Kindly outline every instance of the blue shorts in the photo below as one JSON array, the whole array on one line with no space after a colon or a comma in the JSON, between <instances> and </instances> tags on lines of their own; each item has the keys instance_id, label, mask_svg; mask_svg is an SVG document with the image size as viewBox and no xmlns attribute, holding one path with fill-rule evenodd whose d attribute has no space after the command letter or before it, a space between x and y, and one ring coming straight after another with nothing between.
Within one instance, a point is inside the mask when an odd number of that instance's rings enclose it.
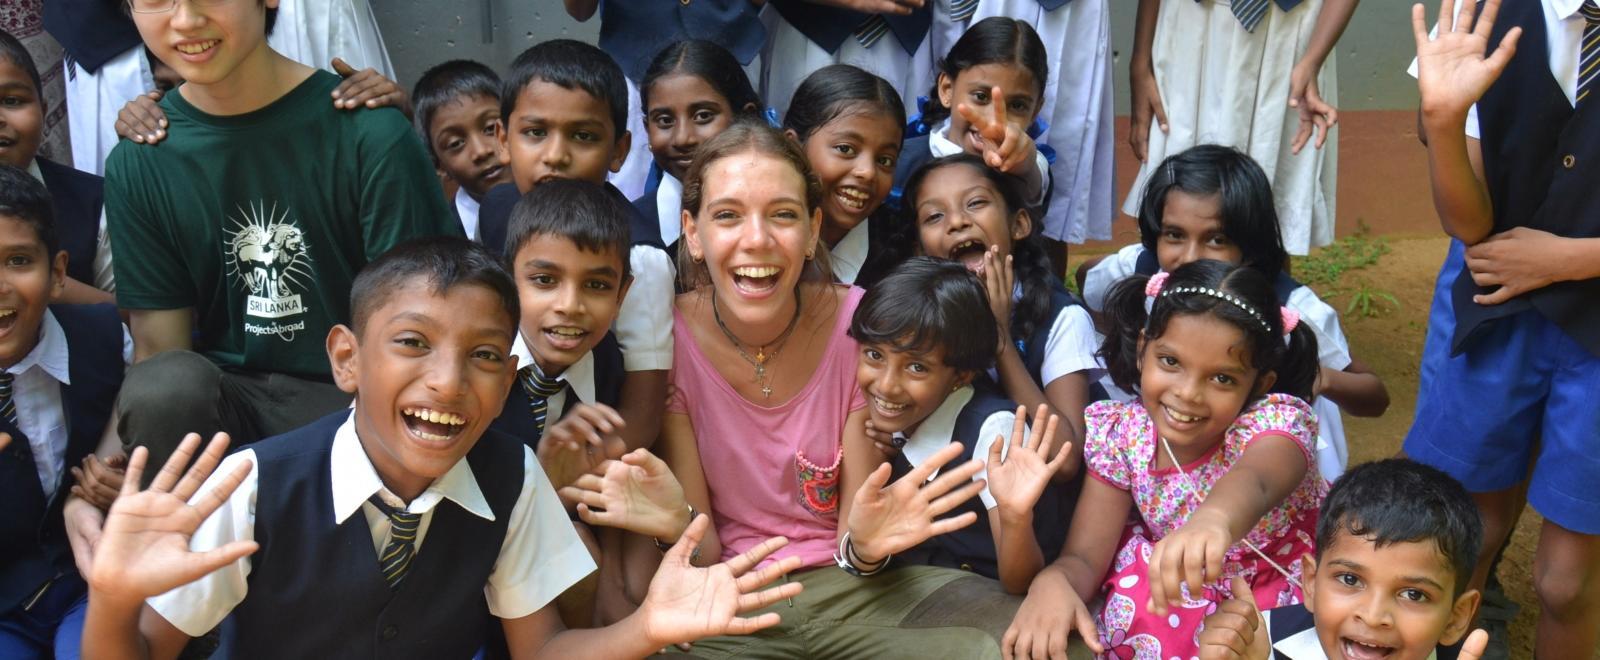
<instances>
[{"instance_id":1,"label":"blue shorts","mask_svg":"<svg viewBox=\"0 0 1600 660\"><path fill-rule=\"evenodd\" d=\"M1424 390L1420 391L1416 417L1403 449L1411 458L1446 471L1474 493L1504 490L1528 478L1528 501L1541 515L1571 531L1600 535L1600 360L1540 313L1532 309L1493 321L1478 330L1462 355L1449 357L1445 346L1424 358L1434 360Z\"/></svg>"}]
</instances>

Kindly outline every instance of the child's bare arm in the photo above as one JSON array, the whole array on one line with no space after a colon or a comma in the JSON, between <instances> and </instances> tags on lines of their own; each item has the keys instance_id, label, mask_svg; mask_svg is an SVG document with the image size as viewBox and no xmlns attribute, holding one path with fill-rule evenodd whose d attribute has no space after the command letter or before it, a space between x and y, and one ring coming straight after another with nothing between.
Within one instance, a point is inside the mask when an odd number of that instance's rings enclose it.
<instances>
[{"instance_id":1,"label":"child's bare arm","mask_svg":"<svg viewBox=\"0 0 1600 660\"><path fill-rule=\"evenodd\" d=\"M1507 231L1492 235L1482 242L1467 249L1466 263L1475 283L1484 287L1499 287L1490 293L1474 295L1473 301L1482 305L1500 304L1516 296L1559 282L1600 278L1600 239L1563 237L1528 227L1515 227Z\"/></svg>"},{"instance_id":2,"label":"child's bare arm","mask_svg":"<svg viewBox=\"0 0 1600 660\"><path fill-rule=\"evenodd\" d=\"M986 253L982 278L998 324L999 344L996 357L996 369L1001 387L1012 400L1031 410L1042 404L1049 406L1049 414L1057 415L1068 423L1059 425L1050 439L1052 449L1067 444L1073 445L1073 454L1061 467L1056 479L1063 481L1075 476L1081 465L1081 450L1083 435L1083 411L1089 402L1089 384L1086 374L1080 372L1057 378L1041 389L1028 370L1011 336L1012 292L1015 286L1013 260L1010 256L1001 261L997 256L997 247Z\"/></svg>"},{"instance_id":3,"label":"child's bare arm","mask_svg":"<svg viewBox=\"0 0 1600 660\"><path fill-rule=\"evenodd\" d=\"M659 436L667 397L668 371L663 369L656 370L630 371L625 373L622 385L618 411L627 423L620 435L628 450L652 447Z\"/></svg>"},{"instance_id":4,"label":"child's bare arm","mask_svg":"<svg viewBox=\"0 0 1600 660\"><path fill-rule=\"evenodd\" d=\"M1234 543L1241 539L1270 511L1288 497L1301 482L1310 468L1304 452L1296 440L1284 434L1275 432L1261 435L1254 439L1224 476L1219 479L1184 525L1157 543L1150 558L1149 580L1152 611L1164 615L1169 604L1178 604L1182 596L1181 583L1187 583L1192 594L1221 578L1225 554Z\"/></svg>"},{"instance_id":5,"label":"child's bare arm","mask_svg":"<svg viewBox=\"0 0 1600 660\"><path fill-rule=\"evenodd\" d=\"M512 657L520 660L538 658L581 659L596 658L645 657L669 645L713 636L748 634L779 623L779 614L769 612L750 619L739 615L797 595L803 588L797 581L770 588L766 587L802 564L798 557L790 557L760 569L754 568L760 561L787 544L784 538L773 538L727 562L703 568L690 565L690 554L710 525L708 517L699 516L663 560L643 604L633 614L606 628L565 631L553 606L547 606L527 616L502 622Z\"/></svg>"},{"instance_id":6,"label":"child's bare arm","mask_svg":"<svg viewBox=\"0 0 1600 660\"><path fill-rule=\"evenodd\" d=\"M1084 481L1066 543L1059 557L1039 571L1030 584L1027 596L1002 639L1002 650L1007 658L1064 658L1068 638L1075 630L1096 653L1101 650L1095 623L1085 603L1097 590L1117 550L1116 545L1133 504L1129 494L1092 477Z\"/></svg>"},{"instance_id":7,"label":"child's bare arm","mask_svg":"<svg viewBox=\"0 0 1600 660\"><path fill-rule=\"evenodd\" d=\"M1136 23L1134 40L1130 61L1130 122L1129 143L1136 158L1141 162L1145 162L1148 155L1148 140L1152 124L1165 133L1169 125L1153 69L1152 47L1161 0L1139 0L1136 13Z\"/></svg>"},{"instance_id":8,"label":"child's bare arm","mask_svg":"<svg viewBox=\"0 0 1600 660\"><path fill-rule=\"evenodd\" d=\"M1034 532L1034 509L1053 477L1070 456L1071 446L1062 445L1053 456L1048 453L1048 438L1053 436L1060 421L1058 416L1048 413L1047 406L1039 405L1032 428L1025 427L1026 409L1018 406L1010 439L996 438L988 453L987 474L990 493L997 505L988 512L997 550L998 578L1008 593L1024 594L1035 576L1044 565L1045 559ZM1002 445L1008 448L1002 460Z\"/></svg>"},{"instance_id":9,"label":"child's bare arm","mask_svg":"<svg viewBox=\"0 0 1600 660\"><path fill-rule=\"evenodd\" d=\"M115 303L115 295L69 277L66 279L58 302L65 304L88 304Z\"/></svg>"},{"instance_id":10,"label":"child's bare arm","mask_svg":"<svg viewBox=\"0 0 1600 660\"><path fill-rule=\"evenodd\" d=\"M1327 57L1342 34L1355 10L1359 0L1329 0L1322 5L1305 53L1292 69L1289 105L1298 111L1300 118L1299 129L1291 146L1297 154L1316 132L1316 148L1322 148L1333 125L1337 123L1337 109L1322 99L1316 79Z\"/></svg>"},{"instance_id":11,"label":"child's bare arm","mask_svg":"<svg viewBox=\"0 0 1600 660\"><path fill-rule=\"evenodd\" d=\"M1390 403L1390 397L1382 380L1369 366L1357 359L1352 358L1351 362L1343 371L1322 367L1317 383L1317 395L1326 397L1338 405L1344 412L1361 417L1377 417L1383 415Z\"/></svg>"},{"instance_id":12,"label":"child's bare arm","mask_svg":"<svg viewBox=\"0 0 1600 660\"><path fill-rule=\"evenodd\" d=\"M1464 124L1469 111L1504 70L1515 51L1522 29L1514 27L1491 52L1488 41L1501 0L1487 0L1482 17L1474 23L1475 2L1463 0L1458 15L1454 0L1441 0L1438 38L1429 38L1422 5L1414 5L1411 18L1418 55L1418 80L1423 128L1426 134L1434 204L1446 232L1470 246L1486 238L1493 228L1493 209L1488 192L1474 168Z\"/></svg>"}]
</instances>

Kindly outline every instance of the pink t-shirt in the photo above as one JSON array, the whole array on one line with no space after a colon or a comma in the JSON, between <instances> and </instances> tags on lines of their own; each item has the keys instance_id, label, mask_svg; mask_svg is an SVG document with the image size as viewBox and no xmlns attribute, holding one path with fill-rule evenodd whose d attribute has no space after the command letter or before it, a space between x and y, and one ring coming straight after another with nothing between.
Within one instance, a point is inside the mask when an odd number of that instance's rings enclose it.
<instances>
[{"instance_id":1,"label":"pink t-shirt","mask_svg":"<svg viewBox=\"0 0 1600 660\"><path fill-rule=\"evenodd\" d=\"M847 335L848 324L864 291L852 286L839 309L823 355L810 380L796 396L778 406L766 407L747 401L732 388L701 351L681 313L674 311L674 353L668 413L688 414L693 426L725 561L773 536L786 536L790 543L767 561L798 555L806 566L830 565L835 551L843 432L848 415L866 405L856 381L857 343Z\"/></svg>"}]
</instances>

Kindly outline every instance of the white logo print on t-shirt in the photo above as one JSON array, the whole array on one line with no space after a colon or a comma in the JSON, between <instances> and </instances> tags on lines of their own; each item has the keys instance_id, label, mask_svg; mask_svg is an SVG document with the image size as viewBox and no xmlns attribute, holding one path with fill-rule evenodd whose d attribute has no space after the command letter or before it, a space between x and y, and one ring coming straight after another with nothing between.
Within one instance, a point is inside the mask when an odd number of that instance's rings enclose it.
<instances>
[{"instance_id":1,"label":"white logo print on t-shirt","mask_svg":"<svg viewBox=\"0 0 1600 660\"><path fill-rule=\"evenodd\" d=\"M224 237L230 267L229 276L248 293L245 312L248 318L271 319L263 324L245 323L245 331L253 335L275 335L286 341L292 341L296 331L305 329L304 321L284 323L277 320L302 314L306 312L300 294L314 279L310 255L303 231L290 220L287 208L280 212L275 203L269 211L264 202L259 202L238 210L238 215L229 219L233 226Z\"/></svg>"}]
</instances>

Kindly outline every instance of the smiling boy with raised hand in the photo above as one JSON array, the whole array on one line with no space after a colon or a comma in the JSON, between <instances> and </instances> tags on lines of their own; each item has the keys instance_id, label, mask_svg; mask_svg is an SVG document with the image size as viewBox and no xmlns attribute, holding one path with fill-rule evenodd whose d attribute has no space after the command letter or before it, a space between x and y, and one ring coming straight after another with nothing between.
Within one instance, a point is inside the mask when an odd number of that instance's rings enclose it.
<instances>
[{"instance_id":1,"label":"smiling boy with raised hand","mask_svg":"<svg viewBox=\"0 0 1600 660\"><path fill-rule=\"evenodd\" d=\"M704 569L689 567L689 554L708 522L695 522L668 556L637 613L606 629L565 631L550 601L594 568L531 450L515 439L488 429L517 374L511 346L520 313L514 285L492 255L461 238L408 242L373 262L355 279L352 326L337 325L327 337L327 354L340 387L355 395L354 407L221 459L227 440L220 433L185 475L182 468L198 448L199 436L188 435L147 491L136 487L148 454L136 449L93 561L85 656L174 658L189 638L222 624L221 653L228 657L469 657L483 647L490 624L501 625L513 658L642 657L664 646L705 636L749 632L778 623L776 614L746 620L736 615L796 595L800 584L760 590L799 564L790 559L741 576L786 541L774 538L724 564Z\"/></svg>"}]
</instances>

